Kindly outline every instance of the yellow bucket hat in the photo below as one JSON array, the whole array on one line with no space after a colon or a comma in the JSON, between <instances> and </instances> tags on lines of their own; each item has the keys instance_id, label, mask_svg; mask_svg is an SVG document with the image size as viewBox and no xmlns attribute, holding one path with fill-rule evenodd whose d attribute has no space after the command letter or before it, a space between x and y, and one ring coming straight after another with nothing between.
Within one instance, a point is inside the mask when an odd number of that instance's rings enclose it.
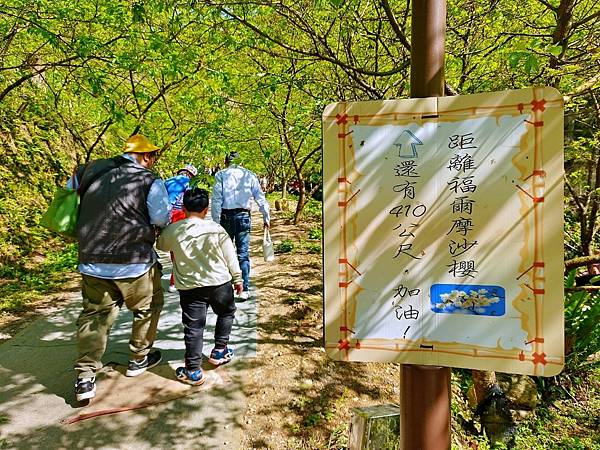
<instances>
[{"instance_id":1,"label":"yellow bucket hat","mask_svg":"<svg viewBox=\"0 0 600 450\"><path fill-rule=\"evenodd\" d=\"M128 138L123 149L124 153L148 153L153 152L159 150L159 148L150 142L144 135L137 134Z\"/></svg>"}]
</instances>

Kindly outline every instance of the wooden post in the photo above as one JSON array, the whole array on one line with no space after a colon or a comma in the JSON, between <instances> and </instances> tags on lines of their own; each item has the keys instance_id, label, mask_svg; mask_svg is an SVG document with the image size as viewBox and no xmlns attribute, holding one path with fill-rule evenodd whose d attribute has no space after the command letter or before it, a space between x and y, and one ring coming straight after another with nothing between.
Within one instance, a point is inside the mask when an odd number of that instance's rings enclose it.
<instances>
[{"instance_id":1,"label":"wooden post","mask_svg":"<svg viewBox=\"0 0 600 450\"><path fill-rule=\"evenodd\" d=\"M450 429L450 368L426 366L402 365L400 384L400 450L447 450L451 448ZM412 0L411 55L411 97L416 98L444 96L444 58L446 15L446 0L441 0Z\"/></svg>"}]
</instances>

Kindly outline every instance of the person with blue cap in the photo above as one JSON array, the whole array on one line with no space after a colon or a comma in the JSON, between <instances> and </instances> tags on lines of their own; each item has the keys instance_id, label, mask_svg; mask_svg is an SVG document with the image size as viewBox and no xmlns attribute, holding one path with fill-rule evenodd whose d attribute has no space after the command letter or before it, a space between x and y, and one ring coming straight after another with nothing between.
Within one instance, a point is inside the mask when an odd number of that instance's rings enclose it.
<instances>
[{"instance_id":1,"label":"person with blue cap","mask_svg":"<svg viewBox=\"0 0 600 450\"><path fill-rule=\"evenodd\" d=\"M178 170L176 175L170 178L165 181L165 186L167 190L172 209L171 210L171 218L170 222L174 223L185 218L185 214L183 210L183 199L185 191L189 189L190 182L198 173L196 167L190 164L188 164ZM172 271L168 291L170 292L175 292L176 290L174 283L174 275ZM171 260L173 261L174 256L171 252Z\"/></svg>"}]
</instances>

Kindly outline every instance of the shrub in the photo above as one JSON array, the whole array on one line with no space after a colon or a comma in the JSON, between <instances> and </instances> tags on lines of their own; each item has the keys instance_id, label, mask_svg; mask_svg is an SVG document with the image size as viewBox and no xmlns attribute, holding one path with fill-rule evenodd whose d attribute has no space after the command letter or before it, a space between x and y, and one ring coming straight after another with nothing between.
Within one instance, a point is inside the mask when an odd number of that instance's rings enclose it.
<instances>
[{"instance_id":1,"label":"shrub","mask_svg":"<svg viewBox=\"0 0 600 450\"><path fill-rule=\"evenodd\" d=\"M310 229L308 233L308 238L310 239L321 240L322 238L322 230L320 227L316 227L311 229Z\"/></svg>"},{"instance_id":2,"label":"shrub","mask_svg":"<svg viewBox=\"0 0 600 450\"><path fill-rule=\"evenodd\" d=\"M315 220L321 220L322 214L322 203L310 198L304 207L304 213L306 217Z\"/></svg>"},{"instance_id":3,"label":"shrub","mask_svg":"<svg viewBox=\"0 0 600 450\"><path fill-rule=\"evenodd\" d=\"M275 247L275 253L291 253L294 248L294 244L290 239L286 239L281 242Z\"/></svg>"},{"instance_id":4,"label":"shrub","mask_svg":"<svg viewBox=\"0 0 600 450\"><path fill-rule=\"evenodd\" d=\"M283 303L288 305L292 305L300 303L303 299L304 298L300 295L294 294L296 295L292 295L283 300Z\"/></svg>"},{"instance_id":5,"label":"shrub","mask_svg":"<svg viewBox=\"0 0 600 450\"><path fill-rule=\"evenodd\" d=\"M308 243L306 246L308 253L315 254L320 254L321 252L321 245L317 243Z\"/></svg>"},{"instance_id":6,"label":"shrub","mask_svg":"<svg viewBox=\"0 0 600 450\"><path fill-rule=\"evenodd\" d=\"M572 370L577 370L590 365L600 365L600 359L590 361L591 357L600 351L600 333L596 325L600 322L600 294L596 291L566 291L564 315L565 323L565 334L572 347L571 352L566 355L566 366ZM565 280L565 287L572 288L575 284L575 269L568 274ZM591 284L598 284L600 280L600 275L589 280Z\"/></svg>"}]
</instances>

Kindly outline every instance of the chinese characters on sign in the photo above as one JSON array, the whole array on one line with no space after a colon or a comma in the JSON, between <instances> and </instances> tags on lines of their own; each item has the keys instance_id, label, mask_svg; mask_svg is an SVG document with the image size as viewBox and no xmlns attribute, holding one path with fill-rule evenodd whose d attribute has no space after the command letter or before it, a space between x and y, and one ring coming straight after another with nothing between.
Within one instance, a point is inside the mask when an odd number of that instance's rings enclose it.
<instances>
[{"instance_id":1,"label":"chinese characters on sign","mask_svg":"<svg viewBox=\"0 0 600 450\"><path fill-rule=\"evenodd\" d=\"M555 311L562 309L562 247L548 241L562 242L562 97L552 89L543 88L463 97L335 104L326 109L324 116L325 331L327 353L335 359L388 361L453 366L542 375L556 374L562 366L562 316Z\"/></svg>"},{"instance_id":2,"label":"chinese characters on sign","mask_svg":"<svg viewBox=\"0 0 600 450\"><path fill-rule=\"evenodd\" d=\"M449 137L448 148L456 153L451 156L447 167L452 177L448 184L450 192L455 196L451 204L451 227L447 234L450 240L448 244L451 261L448 265L450 274L455 278L474 277L474 273L477 273L475 260L462 257L467 251L477 245L477 241L469 241L470 235L474 227L472 217L475 201L468 196L476 191L477 185L474 179L475 163L472 155L467 151L477 149L473 132L461 135L453 135ZM457 255L458 250L464 251Z\"/></svg>"}]
</instances>

